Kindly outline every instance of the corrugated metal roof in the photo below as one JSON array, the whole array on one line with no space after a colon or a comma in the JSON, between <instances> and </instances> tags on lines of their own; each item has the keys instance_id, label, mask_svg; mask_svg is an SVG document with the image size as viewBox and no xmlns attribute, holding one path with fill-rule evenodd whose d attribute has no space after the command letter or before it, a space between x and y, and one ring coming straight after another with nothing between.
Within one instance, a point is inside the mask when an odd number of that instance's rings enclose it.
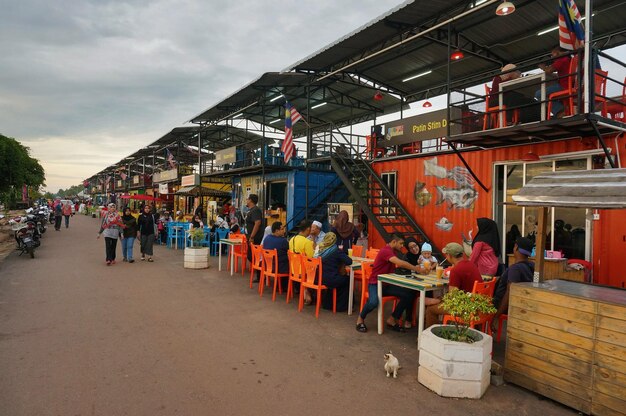
<instances>
[{"instance_id":1,"label":"corrugated metal roof","mask_svg":"<svg viewBox=\"0 0 626 416\"><path fill-rule=\"evenodd\" d=\"M406 2L308 57L292 65L292 70L311 70L322 74L339 70L348 64L353 65L346 71L360 74L366 78L387 86L405 95L416 95L446 84L447 46L447 29L443 27L423 37L405 42L406 39L467 10L471 2L447 1L428 1L428 7L424 7L424 2L415 0ZM515 1L516 12L508 16L498 16L494 13L497 2L485 6L469 15L451 23L452 45L457 46L457 33L466 55L465 59L451 64L451 79L455 81L482 74L487 79L504 64L527 62L549 54L550 49L558 43L558 31L553 31L538 37L536 33L557 25L558 1L527 1ZM605 49L626 43L626 33L624 29L626 2L622 0L594 0L593 39L605 38L599 46ZM402 80L426 70L433 70L431 74L406 82ZM465 83L454 85L459 88L475 85L477 79L468 79ZM398 47L379 53L384 48L401 43ZM584 4L578 3L579 9L584 16Z\"/></svg>"},{"instance_id":2,"label":"corrugated metal roof","mask_svg":"<svg viewBox=\"0 0 626 416\"><path fill-rule=\"evenodd\" d=\"M519 206L569 207L578 208L596 208L600 209L617 208L626 208L626 169L607 169L603 170L583 170L555 172L537 175L512 198Z\"/></svg>"}]
</instances>

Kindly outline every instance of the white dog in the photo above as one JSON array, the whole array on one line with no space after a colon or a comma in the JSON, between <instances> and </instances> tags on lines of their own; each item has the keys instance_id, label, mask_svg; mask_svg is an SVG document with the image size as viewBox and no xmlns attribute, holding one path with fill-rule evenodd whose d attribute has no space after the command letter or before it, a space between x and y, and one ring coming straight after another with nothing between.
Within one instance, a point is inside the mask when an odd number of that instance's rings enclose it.
<instances>
[{"instance_id":1,"label":"white dog","mask_svg":"<svg viewBox=\"0 0 626 416\"><path fill-rule=\"evenodd\" d=\"M393 377L397 379L397 374L400 367L398 359L393 355L391 351L388 352L390 353L384 354L384 362L385 360L384 368L386 372L386 376L389 377L393 372Z\"/></svg>"}]
</instances>

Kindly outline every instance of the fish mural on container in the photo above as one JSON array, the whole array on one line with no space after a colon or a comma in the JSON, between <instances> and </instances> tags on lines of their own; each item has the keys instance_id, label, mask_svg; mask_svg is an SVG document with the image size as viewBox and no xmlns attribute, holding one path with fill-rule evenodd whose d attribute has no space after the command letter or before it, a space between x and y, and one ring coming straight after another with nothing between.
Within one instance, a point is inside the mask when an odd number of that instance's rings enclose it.
<instances>
[{"instance_id":1,"label":"fish mural on container","mask_svg":"<svg viewBox=\"0 0 626 416\"><path fill-rule=\"evenodd\" d=\"M448 219L446 217L442 217L439 221L435 223L436 227L443 231L449 231L453 228L453 223L450 223Z\"/></svg>"},{"instance_id":2,"label":"fish mural on container","mask_svg":"<svg viewBox=\"0 0 626 416\"><path fill-rule=\"evenodd\" d=\"M466 187L473 188L475 184L475 180L474 179L466 168L458 166L456 166L448 170L444 167L438 165L438 160L436 156L431 159L424 161L424 172L425 176L434 176L440 179L450 179L455 181L457 185L462 188Z\"/></svg>"},{"instance_id":3,"label":"fish mural on container","mask_svg":"<svg viewBox=\"0 0 626 416\"><path fill-rule=\"evenodd\" d=\"M416 202L418 206L423 207L429 204L432 200L432 196L430 192L426 188L423 182L416 181L414 189L414 195Z\"/></svg>"},{"instance_id":4,"label":"fish mural on container","mask_svg":"<svg viewBox=\"0 0 626 416\"><path fill-rule=\"evenodd\" d=\"M448 204L448 209L462 209L472 208L478 196L478 192L473 188L466 187L458 188L449 188L445 186L436 186L437 194L437 199L435 205L439 205L447 201Z\"/></svg>"}]
</instances>

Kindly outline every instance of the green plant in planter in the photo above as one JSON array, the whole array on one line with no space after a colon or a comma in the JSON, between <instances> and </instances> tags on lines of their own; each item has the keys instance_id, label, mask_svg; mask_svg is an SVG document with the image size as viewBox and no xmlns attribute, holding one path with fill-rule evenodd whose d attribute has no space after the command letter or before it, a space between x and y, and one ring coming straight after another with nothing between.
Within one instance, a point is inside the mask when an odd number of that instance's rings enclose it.
<instances>
[{"instance_id":1,"label":"green plant in planter","mask_svg":"<svg viewBox=\"0 0 626 416\"><path fill-rule=\"evenodd\" d=\"M473 294L457 289L453 289L442 298L442 308L450 315L455 318L453 325L442 327L441 337L453 341L472 343L476 340L469 326L471 322L480 320L482 314L493 314L497 311L492 302L492 298L479 294Z\"/></svg>"},{"instance_id":2,"label":"green plant in planter","mask_svg":"<svg viewBox=\"0 0 626 416\"><path fill-rule=\"evenodd\" d=\"M190 232L190 236L192 240L192 248L199 248L200 246L200 241L204 239L204 232L202 228L193 228Z\"/></svg>"}]
</instances>

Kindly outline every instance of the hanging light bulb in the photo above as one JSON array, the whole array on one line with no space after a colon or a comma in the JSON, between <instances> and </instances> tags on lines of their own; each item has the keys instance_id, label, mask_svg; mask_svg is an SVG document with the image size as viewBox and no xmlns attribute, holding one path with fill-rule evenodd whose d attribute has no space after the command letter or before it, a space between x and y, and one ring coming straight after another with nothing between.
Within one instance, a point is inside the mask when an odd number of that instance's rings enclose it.
<instances>
[{"instance_id":1,"label":"hanging light bulb","mask_svg":"<svg viewBox=\"0 0 626 416\"><path fill-rule=\"evenodd\" d=\"M464 56L463 52L459 49L457 49L451 54L450 59L453 60L459 60L464 58Z\"/></svg>"},{"instance_id":2,"label":"hanging light bulb","mask_svg":"<svg viewBox=\"0 0 626 416\"><path fill-rule=\"evenodd\" d=\"M540 160L539 156L535 153L531 151L529 151L529 152L522 156L521 160L527 162L531 162L538 161Z\"/></svg>"},{"instance_id":3,"label":"hanging light bulb","mask_svg":"<svg viewBox=\"0 0 626 416\"><path fill-rule=\"evenodd\" d=\"M501 4L499 5L498 6L496 10L496 14L500 16L503 16L511 14L515 11L515 7L513 3L508 1L503 0Z\"/></svg>"},{"instance_id":4,"label":"hanging light bulb","mask_svg":"<svg viewBox=\"0 0 626 416\"><path fill-rule=\"evenodd\" d=\"M382 92L380 91L376 91L376 92L373 97L373 98L375 101L379 101L383 100L384 96Z\"/></svg>"},{"instance_id":5,"label":"hanging light bulb","mask_svg":"<svg viewBox=\"0 0 626 416\"><path fill-rule=\"evenodd\" d=\"M430 101L426 100L423 104L423 107L427 108L432 107L432 103Z\"/></svg>"}]
</instances>

